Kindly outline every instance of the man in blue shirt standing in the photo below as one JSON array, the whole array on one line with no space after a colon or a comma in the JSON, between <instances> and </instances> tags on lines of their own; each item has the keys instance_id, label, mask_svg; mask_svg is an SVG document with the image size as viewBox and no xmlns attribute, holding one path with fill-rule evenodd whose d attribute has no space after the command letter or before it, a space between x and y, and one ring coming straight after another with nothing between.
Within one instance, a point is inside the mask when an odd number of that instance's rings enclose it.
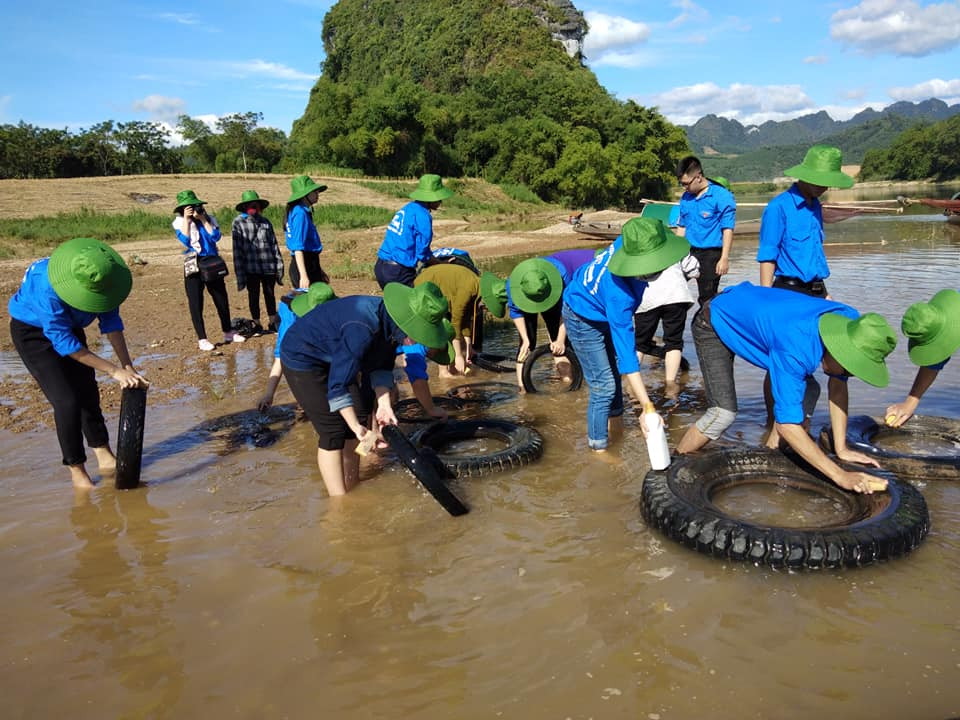
<instances>
[{"instance_id":1,"label":"man in blue shirt standing","mask_svg":"<svg viewBox=\"0 0 960 720\"><path fill-rule=\"evenodd\" d=\"M397 211L387 228L383 242L378 252L374 272L381 289L391 282L398 282L412 288L418 263L425 263L431 258L432 226L431 212L438 208L443 200L455 194L443 185L440 175L426 174L419 179L418 188L408 195L413 201Z\"/></svg>"},{"instance_id":2,"label":"man in blue shirt standing","mask_svg":"<svg viewBox=\"0 0 960 720\"><path fill-rule=\"evenodd\" d=\"M743 283L725 290L701 308L693 319L693 332L707 396L708 411L688 429L677 448L680 453L693 453L717 438L733 423L738 408L733 368L734 357L739 356L770 373L776 427L783 439L805 460L844 489L865 493L886 489L886 482L863 472L849 472L825 455L802 424L813 408L804 408L807 381L820 367L829 376L828 389L836 455L842 460L877 466L876 460L846 447L848 394L846 381L851 374L876 387L885 387L890 379L884 360L896 345L896 339L886 320L874 312L861 315L850 306L793 292Z\"/></svg>"},{"instance_id":3,"label":"man in blue shirt standing","mask_svg":"<svg viewBox=\"0 0 960 720\"><path fill-rule=\"evenodd\" d=\"M723 186L709 181L704 175L699 159L693 155L681 159L677 172L678 179L684 191L679 204L679 215L674 233L689 240L692 255L700 262L700 274L697 280L700 306L717 294L721 277L729 272L729 258L732 246L736 206L734 196Z\"/></svg>"},{"instance_id":4,"label":"man in blue shirt standing","mask_svg":"<svg viewBox=\"0 0 960 720\"><path fill-rule=\"evenodd\" d=\"M823 247L824 232L820 197L829 187L850 188L854 183L853 178L841 171L842 155L838 148L816 144L808 150L802 163L784 171L784 175L798 179L791 187L770 201L762 215L757 260L760 264L760 284L765 287L775 287L793 290L817 297L827 297L824 280L830 275Z\"/></svg>"}]
</instances>

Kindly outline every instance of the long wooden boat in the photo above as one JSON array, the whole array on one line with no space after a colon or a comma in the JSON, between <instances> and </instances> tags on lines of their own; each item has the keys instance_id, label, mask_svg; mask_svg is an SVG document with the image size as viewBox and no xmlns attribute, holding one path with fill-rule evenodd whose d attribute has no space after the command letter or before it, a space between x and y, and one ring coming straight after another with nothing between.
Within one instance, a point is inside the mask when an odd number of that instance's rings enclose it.
<instances>
[{"instance_id":1,"label":"long wooden boat","mask_svg":"<svg viewBox=\"0 0 960 720\"><path fill-rule=\"evenodd\" d=\"M613 241L620 235L623 223L614 221L575 222L573 226L574 231L602 240ZM738 221L734 228L734 235L755 235L759 233L760 219Z\"/></svg>"}]
</instances>

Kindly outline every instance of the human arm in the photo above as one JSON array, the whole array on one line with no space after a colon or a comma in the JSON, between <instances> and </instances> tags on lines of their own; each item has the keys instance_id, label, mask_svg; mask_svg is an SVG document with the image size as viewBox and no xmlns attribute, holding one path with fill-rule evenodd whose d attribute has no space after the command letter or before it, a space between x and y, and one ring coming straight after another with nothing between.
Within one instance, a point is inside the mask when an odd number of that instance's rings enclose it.
<instances>
[{"instance_id":1,"label":"human arm","mask_svg":"<svg viewBox=\"0 0 960 720\"><path fill-rule=\"evenodd\" d=\"M565 323L560 323L556 340L550 342L551 353L556 356L561 356L565 354L566 348L566 330Z\"/></svg>"},{"instance_id":2,"label":"human arm","mask_svg":"<svg viewBox=\"0 0 960 720\"><path fill-rule=\"evenodd\" d=\"M837 485L842 488L860 493L871 494L876 491L884 491L888 485L886 480L863 472L847 471L831 460L819 447L801 424L793 423L778 423L777 428L782 439L812 466L821 472Z\"/></svg>"},{"instance_id":3,"label":"human arm","mask_svg":"<svg viewBox=\"0 0 960 720\"><path fill-rule=\"evenodd\" d=\"M721 276L726 275L729 270L729 258L732 247L733 237L733 230L729 228L724 228L722 232L722 246L721 255L716 265L716 275Z\"/></svg>"},{"instance_id":4,"label":"human arm","mask_svg":"<svg viewBox=\"0 0 960 720\"><path fill-rule=\"evenodd\" d=\"M107 374L125 388L148 387L150 383L133 368L122 330L118 330L107 333L107 337L119 362L119 366L85 348L70 353L69 357L87 366Z\"/></svg>"},{"instance_id":5,"label":"human arm","mask_svg":"<svg viewBox=\"0 0 960 720\"><path fill-rule=\"evenodd\" d=\"M848 418L848 387L845 379L829 377L828 384L829 411L833 435L834 451L838 458L845 461L880 467L879 463L875 459L857 451L852 450L846 446L846 437Z\"/></svg>"},{"instance_id":6,"label":"human arm","mask_svg":"<svg viewBox=\"0 0 960 720\"><path fill-rule=\"evenodd\" d=\"M901 402L889 406L886 411L887 425L894 427L900 427L912 417L917 408L922 397L932 384L938 375L939 369L928 367L920 367L916 375L908 396Z\"/></svg>"},{"instance_id":7,"label":"human arm","mask_svg":"<svg viewBox=\"0 0 960 720\"><path fill-rule=\"evenodd\" d=\"M309 289L310 283L306 267L304 253L301 249L293 252L294 257L294 261L298 267L300 280L299 281L299 288L304 290Z\"/></svg>"},{"instance_id":8,"label":"human arm","mask_svg":"<svg viewBox=\"0 0 960 720\"><path fill-rule=\"evenodd\" d=\"M520 344L517 355L517 363L522 364L531 350L530 340L527 332L525 320L522 315L512 319L520 339Z\"/></svg>"},{"instance_id":9,"label":"human arm","mask_svg":"<svg viewBox=\"0 0 960 720\"><path fill-rule=\"evenodd\" d=\"M764 287L772 287L777 259L779 257L782 238L786 228L786 219L776 206L768 205L761 216L760 235L756 259L760 265L760 284Z\"/></svg>"},{"instance_id":10,"label":"human arm","mask_svg":"<svg viewBox=\"0 0 960 720\"><path fill-rule=\"evenodd\" d=\"M774 262L760 262L760 285L763 287L772 287L774 278L774 271L776 266Z\"/></svg>"},{"instance_id":11,"label":"human arm","mask_svg":"<svg viewBox=\"0 0 960 720\"><path fill-rule=\"evenodd\" d=\"M443 421L447 420L449 416L445 410L436 406L433 402L428 380L419 378L411 382L412 391L421 406L428 415Z\"/></svg>"},{"instance_id":12,"label":"human arm","mask_svg":"<svg viewBox=\"0 0 960 720\"><path fill-rule=\"evenodd\" d=\"M635 401L645 408L650 401L640 371L623 374L623 378L626 382L628 388ZM647 428L645 423L640 423L641 429L645 437L647 434Z\"/></svg>"},{"instance_id":13,"label":"human arm","mask_svg":"<svg viewBox=\"0 0 960 720\"><path fill-rule=\"evenodd\" d=\"M269 374L266 387L263 393L257 402L257 407L260 412L264 412L272 406L274 396L282 376L282 364L279 357L275 357Z\"/></svg>"}]
</instances>

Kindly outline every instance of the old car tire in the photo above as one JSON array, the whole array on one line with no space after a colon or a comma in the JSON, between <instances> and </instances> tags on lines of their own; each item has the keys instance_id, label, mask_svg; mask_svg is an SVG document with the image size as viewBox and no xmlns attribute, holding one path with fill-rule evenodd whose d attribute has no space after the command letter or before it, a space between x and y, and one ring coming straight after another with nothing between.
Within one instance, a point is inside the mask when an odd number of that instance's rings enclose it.
<instances>
[{"instance_id":1,"label":"old car tire","mask_svg":"<svg viewBox=\"0 0 960 720\"><path fill-rule=\"evenodd\" d=\"M135 489L139 484L141 472L147 389L140 387L122 389L117 443L115 487L119 489Z\"/></svg>"},{"instance_id":2,"label":"old car tire","mask_svg":"<svg viewBox=\"0 0 960 720\"><path fill-rule=\"evenodd\" d=\"M432 449L446 466L458 477L474 477L523 466L538 460L543 454L543 438L535 429L507 421L493 419L451 421L433 424L417 432L411 439L417 447ZM507 444L504 448L487 454L467 455L444 454L443 450L452 443L475 438L492 438Z\"/></svg>"},{"instance_id":3,"label":"old car tire","mask_svg":"<svg viewBox=\"0 0 960 720\"><path fill-rule=\"evenodd\" d=\"M534 374L535 365L544 355L553 356L549 345L543 345L536 348L528 355L524 361L521 375L524 388L528 393L536 393L541 391L536 385ZM568 391L580 390L583 380L583 375L581 366L572 348L568 346L565 351L564 356L569 360L571 367L571 383L563 390Z\"/></svg>"},{"instance_id":4,"label":"old car tire","mask_svg":"<svg viewBox=\"0 0 960 720\"><path fill-rule=\"evenodd\" d=\"M509 373L514 372L514 367L512 362L508 365L502 364L508 361L507 356L481 352L474 355L471 363L475 366L488 371L496 373Z\"/></svg>"},{"instance_id":5,"label":"old car tire","mask_svg":"<svg viewBox=\"0 0 960 720\"><path fill-rule=\"evenodd\" d=\"M433 422L438 419L425 414L416 398L407 398L398 401L393 407L398 421L406 423L426 423ZM432 400L435 406L451 412L463 409L463 402L450 396L433 396Z\"/></svg>"},{"instance_id":6,"label":"old car tire","mask_svg":"<svg viewBox=\"0 0 960 720\"><path fill-rule=\"evenodd\" d=\"M649 471L644 480L641 496L641 513L648 524L681 543L708 555L782 568L799 569L834 568L865 565L909 553L921 543L929 528L929 513L923 497L912 485L888 478L888 492L863 495L844 491L797 458L773 451L729 449L681 457L664 471ZM775 527L746 522L728 514L714 504L713 497L722 490L739 484L782 484L826 496L846 509L844 521L830 525L803 527Z\"/></svg>"}]
</instances>

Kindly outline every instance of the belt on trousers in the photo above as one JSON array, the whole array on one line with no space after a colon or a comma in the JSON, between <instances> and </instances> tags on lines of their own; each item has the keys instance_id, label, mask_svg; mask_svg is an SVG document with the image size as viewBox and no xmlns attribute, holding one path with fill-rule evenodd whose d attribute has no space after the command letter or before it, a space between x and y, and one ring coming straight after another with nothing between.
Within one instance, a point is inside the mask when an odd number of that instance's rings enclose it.
<instances>
[{"instance_id":1,"label":"belt on trousers","mask_svg":"<svg viewBox=\"0 0 960 720\"><path fill-rule=\"evenodd\" d=\"M778 276L774 281L790 286L790 287L801 288L817 292L822 292L824 288L824 284L822 280L804 281L798 278L789 276Z\"/></svg>"}]
</instances>

